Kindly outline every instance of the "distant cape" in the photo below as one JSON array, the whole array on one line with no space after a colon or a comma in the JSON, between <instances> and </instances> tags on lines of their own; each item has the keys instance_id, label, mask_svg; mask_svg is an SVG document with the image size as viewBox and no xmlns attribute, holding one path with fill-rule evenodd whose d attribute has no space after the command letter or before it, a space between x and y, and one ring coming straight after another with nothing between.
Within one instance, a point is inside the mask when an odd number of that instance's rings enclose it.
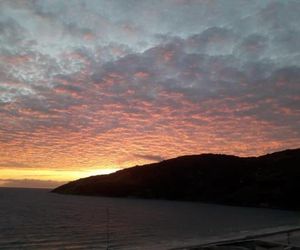
<instances>
[{"instance_id":1,"label":"distant cape","mask_svg":"<svg viewBox=\"0 0 300 250\"><path fill-rule=\"evenodd\" d=\"M208 154L182 156L157 163L150 164L124 169L108 175L93 176L70 182L55 189L51 192L65 194L118 197L126 197L191 201L198 201L212 203L235 205L300 210L300 199L297 192L300 192L300 149L292 149L256 157L239 157L230 155Z\"/></svg>"}]
</instances>

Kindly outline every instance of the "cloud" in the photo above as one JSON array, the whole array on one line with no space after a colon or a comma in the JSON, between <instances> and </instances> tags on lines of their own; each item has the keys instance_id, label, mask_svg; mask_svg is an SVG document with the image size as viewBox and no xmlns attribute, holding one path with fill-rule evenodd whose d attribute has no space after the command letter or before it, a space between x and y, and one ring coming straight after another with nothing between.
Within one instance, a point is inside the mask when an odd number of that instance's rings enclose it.
<instances>
[{"instance_id":1,"label":"cloud","mask_svg":"<svg viewBox=\"0 0 300 250\"><path fill-rule=\"evenodd\" d=\"M20 162L13 161L10 161L6 162L0 162L0 168L30 168L30 166L24 163Z\"/></svg>"},{"instance_id":2,"label":"cloud","mask_svg":"<svg viewBox=\"0 0 300 250\"><path fill-rule=\"evenodd\" d=\"M159 162L164 160L164 158L163 157L158 155L144 154L134 154L134 156L140 158L151 161Z\"/></svg>"},{"instance_id":3,"label":"cloud","mask_svg":"<svg viewBox=\"0 0 300 250\"><path fill-rule=\"evenodd\" d=\"M63 184L65 184L65 182L54 181L50 180L46 180L28 179L0 179L0 183L2 187L13 187L32 188L54 188L59 186Z\"/></svg>"},{"instance_id":4,"label":"cloud","mask_svg":"<svg viewBox=\"0 0 300 250\"><path fill-rule=\"evenodd\" d=\"M26 33L25 29L15 20L12 18L6 18L8 19L1 20L0 23L0 41L2 45L13 46L21 45L24 37Z\"/></svg>"},{"instance_id":5,"label":"cloud","mask_svg":"<svg viewBox=\"0 0 300 250\"><path fill-rule=\"evenodd\" d=\"M298 11L300 5L298 1L215 1L153 1L149 2L91 1L83 4L79 1L68 3L61 1L12 1L1 1L0 32L1 36L0 51L0 147L4 153L0 154L1 162L11 163L11 157L18 157L18 161L31 166L36 162L50 168L77 168L101 163L105 166L124 167L150 160L162 160L161 155L167 158L184 154L212 152L246 155L260 154L285 148L299 146L299 87L300 57L298 51L300 29Z\"/></svg>"}]
</instances>

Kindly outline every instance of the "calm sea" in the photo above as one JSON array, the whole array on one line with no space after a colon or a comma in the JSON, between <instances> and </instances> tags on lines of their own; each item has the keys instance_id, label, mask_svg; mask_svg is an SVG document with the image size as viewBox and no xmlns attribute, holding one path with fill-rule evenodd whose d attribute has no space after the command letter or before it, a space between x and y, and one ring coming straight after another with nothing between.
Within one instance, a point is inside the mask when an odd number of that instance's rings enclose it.
<instances>
[{"instance_id":1,"label":"calm sea","mask_svg":"<svg viewBox=\"0 0 300 250\"><path fill-rule=\"evenodd\" d=\"M31 189L0 188L0 249L108 249L153 249L158 250L187 245L197 244L210 239L221 237L226 237L286 225L300 225L300 213L275 210L231 207L188 202L109 198L74 196L62 195L50 193L49 190Z\"/></svg>"}]
</instances>

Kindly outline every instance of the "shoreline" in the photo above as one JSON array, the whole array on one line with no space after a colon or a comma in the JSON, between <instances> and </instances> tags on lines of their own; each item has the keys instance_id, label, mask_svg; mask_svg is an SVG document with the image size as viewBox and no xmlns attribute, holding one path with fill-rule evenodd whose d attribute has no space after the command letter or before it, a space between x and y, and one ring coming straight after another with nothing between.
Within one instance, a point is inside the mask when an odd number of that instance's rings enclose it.
<instances>
[{"instance_id":1,"label":"shoreline","mask_svg":"<svg viewBox=\"0 0 300 250\"><path fill-rule=\"evenodd\" d=\"M288 235L294 234L296 233L299 238L300 239L300 226L282 226L282 227L263 229L258 233L252 233L252 235L249 231L248 234L241 235L230 237L228 234L228 237L224 236L214 240L212 238L210 239L205 240L204 242L200 244L190 245L179 247L175 247L168 250L195 250L199 248L212 246L216 245L231 244L242 242L246 242L254 240L263 240L265 237L267 241L268 237L278 236L276 242L276 238L274 242L279 243L280 243L280 238L284 237L288 237ZM280 244L284 245L284 242ZM299 246L300 244L300 240L299 241Z\"/></svg>"}]
</instances>

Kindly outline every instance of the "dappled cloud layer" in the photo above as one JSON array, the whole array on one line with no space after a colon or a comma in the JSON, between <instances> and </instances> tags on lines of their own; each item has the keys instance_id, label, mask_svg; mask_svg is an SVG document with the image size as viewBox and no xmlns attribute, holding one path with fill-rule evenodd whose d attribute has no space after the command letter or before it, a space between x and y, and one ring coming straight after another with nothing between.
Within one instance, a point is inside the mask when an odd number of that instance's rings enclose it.
<instances>
[{"instance_id":1,"label":"dappled cloud layer","mask_svg":"<svg viewBox=\"0 0 300 250\"><path fill-rule=\"evenodd\" d=\"M296 0L261 1L231 0L227 1L203 0L118 1L2 0L0 4L0 176L0 184L21 180L31 179L64 181L100 171L109 172L128 166L160 160L185 154L196 154L207 152L243 155L255 155L299 146L300 118L300 18L300 2Z\"/></svg>"}]
</instances>

